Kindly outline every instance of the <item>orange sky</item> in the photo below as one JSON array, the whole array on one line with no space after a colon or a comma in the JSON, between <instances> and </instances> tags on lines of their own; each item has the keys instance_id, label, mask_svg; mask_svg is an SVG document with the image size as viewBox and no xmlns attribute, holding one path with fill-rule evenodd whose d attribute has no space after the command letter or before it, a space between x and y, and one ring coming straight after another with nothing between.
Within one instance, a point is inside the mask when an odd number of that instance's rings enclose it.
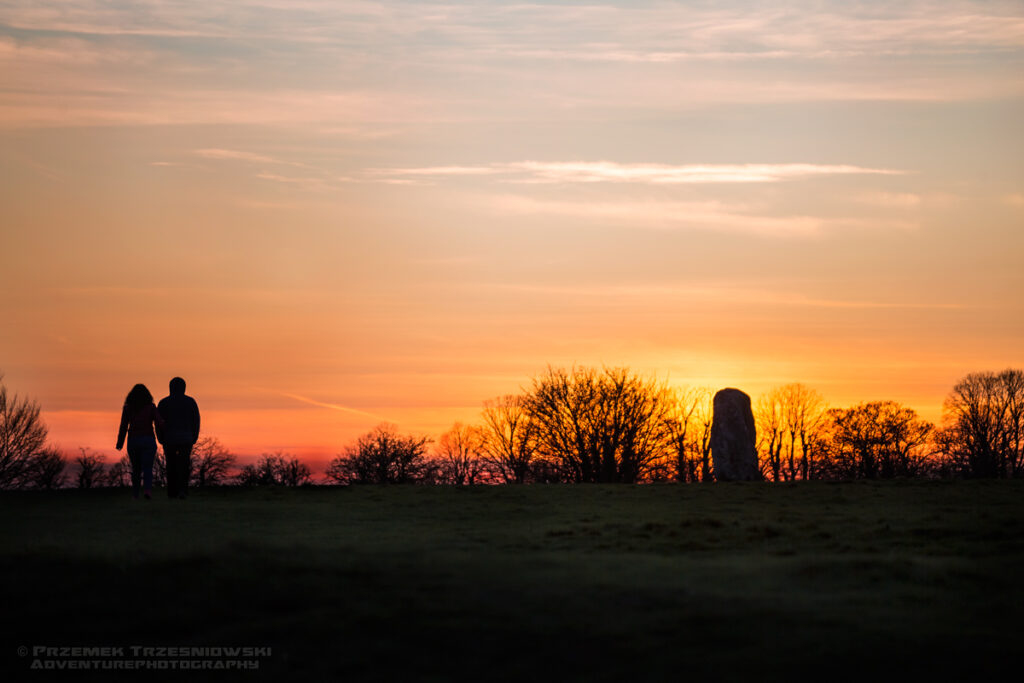
<instances>
[{"instance_id":1,"label":"orange sky","mask_svg":"<svg viewBox=\"0 0 1024 683\"><path fill-rule=\"evenodd\" d=\"M10 390L39 400L56 445L113 452L120 403L134 382L146 383L159 400L171 376L183 375L203 412L204 430L244 457L282 449L321 462L382 420L434 437L457 420L473 422L484 399L519 390L547 365L622 364L678 384L740 387L753 395L794 380L819 389L834 406L882 398L900 400L936 420L950 386L967 372L1024 366L1024 135L1024 14L1019 3L922 3L902 8L793 3L518 5L510 3L284 2L105 4L76 0L50 9L15 1L0 11L0 369Z\"/></svg>"}]
</instances>

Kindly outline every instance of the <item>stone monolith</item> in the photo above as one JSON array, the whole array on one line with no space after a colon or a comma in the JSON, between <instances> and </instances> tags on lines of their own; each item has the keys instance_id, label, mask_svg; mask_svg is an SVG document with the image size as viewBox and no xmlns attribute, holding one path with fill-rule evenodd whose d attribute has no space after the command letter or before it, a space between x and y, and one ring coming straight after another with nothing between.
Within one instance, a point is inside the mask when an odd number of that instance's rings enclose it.
<instances>
[{"instance_id":1,"label":"stone monolith","mask_svg":"<svg viewBox=\"0 0 1024 683\"><path fill-rule=\"evenodd\" d=\"M713 418L711 434L711 451L715 480L720 481L752 481L761 479L757 461L755 425L751 407L751 399L746 393L734 388L726 388L716 393L713 400Z\"/></svg>"}]
</instances>

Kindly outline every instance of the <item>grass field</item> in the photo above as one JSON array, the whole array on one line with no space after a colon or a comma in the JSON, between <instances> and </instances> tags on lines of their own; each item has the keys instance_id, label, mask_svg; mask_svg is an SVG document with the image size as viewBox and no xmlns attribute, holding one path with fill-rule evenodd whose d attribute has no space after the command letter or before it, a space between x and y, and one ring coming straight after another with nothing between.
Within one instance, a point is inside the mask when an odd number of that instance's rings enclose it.
<instances>
[{"instance_id":1,"label":"grass field","mask_svg":"<svg viewBox=\"0 0 1024 683\"><path fill-rule=\"evenodd\" d=\"M195 491L188 501L135 501L119 490L2 493L0 604L3 611L5 666L21 680L42 680L18 646L269 646L257 671L213 672L203 678L329 680L868 680L888 671L912 680L994 679L1007 666L1020 667L1024 651L1024 481L684 485L680 486L374 487ZM51 677L60 680L109 679L111 675L62 670Z\"/></svg>"}]
</instances>

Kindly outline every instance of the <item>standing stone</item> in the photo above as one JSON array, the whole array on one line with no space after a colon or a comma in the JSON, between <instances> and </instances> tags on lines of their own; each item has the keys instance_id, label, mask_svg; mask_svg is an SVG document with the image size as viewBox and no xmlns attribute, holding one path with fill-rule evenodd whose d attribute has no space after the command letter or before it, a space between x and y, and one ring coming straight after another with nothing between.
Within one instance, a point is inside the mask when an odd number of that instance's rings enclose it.
<instances>
[{"instance_id":1,"label":"standing stone","mask_svg":"<svg viewBox=\"0 0 1024 683\"><path fill-rule=\"evenodd\" d=\"M751 399L746 393L734 388L726 388L716 393L713 400L713 419L711 433L711 449L714 472L717 481L752 481L761 479L757 461L755 425L751 407Z\"/></svg>"}]
</instances>

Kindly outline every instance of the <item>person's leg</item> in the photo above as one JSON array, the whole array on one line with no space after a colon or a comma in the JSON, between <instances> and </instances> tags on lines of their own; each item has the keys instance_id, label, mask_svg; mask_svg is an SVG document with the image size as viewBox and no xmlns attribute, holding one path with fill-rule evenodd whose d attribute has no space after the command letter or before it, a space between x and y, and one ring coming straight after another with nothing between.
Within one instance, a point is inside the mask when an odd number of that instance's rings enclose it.
<instances>
[{"instance_id":1,"label":"person's leg","mask_svg":"<svg viewBox=\"0 0 1024 683\"><path fill-rule=\"evenodd\" d=\"M179 456L181 465L180 475L180 479L178 483L178 495L181 499L186 497L191 471L191 458L192 444L180 446Z\"/></svg>"},{"instance_id":2,"label":"person's leg","mask_svg":"<svg viewBox=\"0 0 1024 683\"><path fill-rule=\"evenodd\" d=\"M189 473L189 456L192 446L174 444L165 446L165 452L167 460L168 493L169 497L176 498L184 497Z\"/></svg>"},{"instance_id":3,"label":"person's leg","mask_svg":"<svg viewBox=\"0 0 1024 683\"><path fill-rule=\"evenodd\" d=\"M146 447L139 455L140 466L142 471L142 485L146 498L150 498L152 493L153 473L153 468L156 451L156 445L155 440L150 440Z\"/></svg>"},{"instance_id":4,"label":"person's leg","mask_svg":"<svg viewBox=\"0 0 1024 683\"><path fill-rule=\"evenodd\" d=\"M140 480L141 472L139 459L137 451L133 444L129 441L126 448L131 466L131 478L133 497L137 499L140 493Z\"/></svg>"},{"instance_id":5,"label":"person's leg","mask_svg":"<svg viewBox=\"0 0 1024 683\"><path fill-rule=\"evenodd\" d=\"M174 498L177 494L177 466L178 462L177 453L177 446L170 444L165 444L164 448L168 498Z\"/></svg>"}]
</instances>

